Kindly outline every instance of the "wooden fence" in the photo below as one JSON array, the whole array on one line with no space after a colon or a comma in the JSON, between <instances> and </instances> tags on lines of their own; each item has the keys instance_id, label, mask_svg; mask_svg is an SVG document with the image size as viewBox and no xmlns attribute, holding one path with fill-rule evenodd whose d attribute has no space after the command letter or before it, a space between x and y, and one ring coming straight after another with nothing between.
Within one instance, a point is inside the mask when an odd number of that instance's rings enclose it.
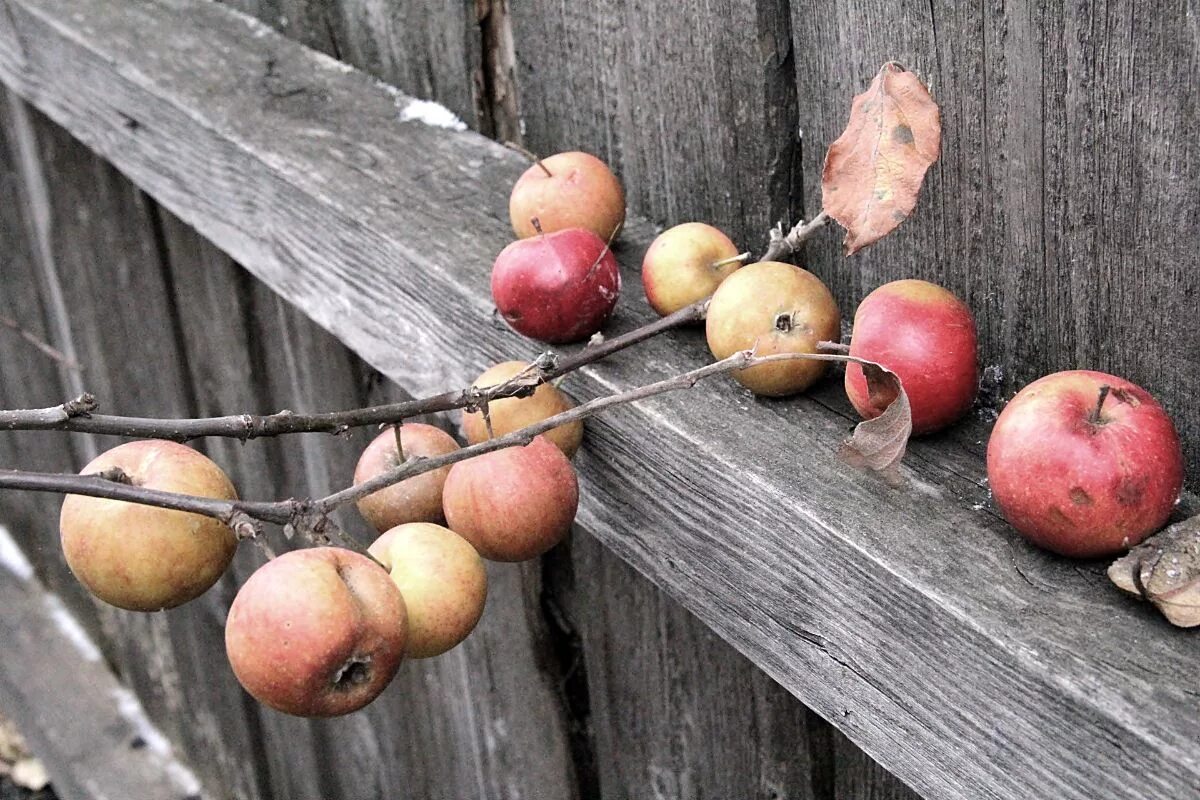
<instances>
[{"instance_id":1,"label":"wooden fence","mask_svg":"<svg viewBox=\"0 0 1200 800\"><path fill-rule=\"evenodd\" d=\"M1200 172L1197 11L1190 0L1139 13L1133 0L1096 5L756 1L575 3L268 0L232 4L282 30L291 42L203 0L9 0L0 11L0 78L10 87L0 111L0 311L84 365L64 369L0 329L0 408L52 405L87 388L114 412L188 416L245 410L336 408L463 385L490 362L537 351L487 319L486 269L505 239L504 199L521 159L479 138L395 121L402 98L299 47L318 48L409 94L439 100L480 132L543 152L580 147L606 158L622 175L636 213L617 252L634 270L656 223L711 220L753 250L773 222L815 212L823 149L844 123L848 101L890 57L922 72L942 105L947 144L913 219L878 247L846 261L828 236L807 257L848 311L864 292L893 277L936 279L968 299L980 320L983 355L1005 394L1046 371L1083 365L1118 372L1154 391L1179 423L1193 482L1200 469L1200 336L1196 331ZM586 497L572 542L534 565L496 567L481 629L451 655L406 665L395 685L366 712L333 722L297 721L260 708L243 696L222 658L223 609L262 555L246 547L231 577L199 601L167 615L135 615L95 606L77 590L57 551L53 497L0 495L0 520L17 534L45 584L63 597L215 797L246 798L909 798L916 794L870 759L844 732L927 798L1156 797L1200 789L1197 646L1108 588L1099 565L1067 565L1020 544L988 506L980 458L987 416L912 449L907 493L876 485L829 457L852 415L832 383L807 400L762 404L728 385L595 422L579 461ZM201 443L250 498L321 494L346 481L363 440L307 436L278 441ZM684 332L572 378L566 388L583 398L701 362L704 347ZM111 442L56 434L0 436L0 466L72 471ZM646 318L635 273L628 270L618 329Z\"/></svg>"}]
</instances>

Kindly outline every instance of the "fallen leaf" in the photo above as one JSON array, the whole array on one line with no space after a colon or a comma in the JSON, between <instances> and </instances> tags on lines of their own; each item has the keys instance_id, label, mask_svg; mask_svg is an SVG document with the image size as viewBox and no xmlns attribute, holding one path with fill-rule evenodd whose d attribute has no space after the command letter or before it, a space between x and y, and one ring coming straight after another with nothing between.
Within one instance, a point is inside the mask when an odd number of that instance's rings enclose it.
<instances>
[{"instance_id":1,"label":"fallen leaf","mask_svg":"<svg viewBox=\"0 0 1200 800\"><path fill-rule=\"evenodd\" d=\"M867 382L871 403L878 406L887 403L885 410L877 417L859 423L851 436L842 446L840 456L850 465L878 472L889 484L899 485L903 482L899 467L912 431L912 417L910 401L897 375L878 364L864 359L850 358L862 366Z\"/></svg>"},{"instance_id":2,"label":"fallen leaf","mask_svg":"<svg viewBox=\"0 0 1200 800\"><path fill-rule=\"evenodd\" d=\"M1200 514L1178 522L1133 548L1110 566L1107 573L1111 581L1124 592L1149 601L1174 625L1181 627L1194 627L1200 625Z\"/></svg>"},{"instance_id":3,"label":"fallen leaf","mask_svg":"<svg viewBox=\"0 0 1200 800\"><path fill-rule=\"evenodd\" d=\"M866 92L854 98L848 127L827 151L822 180L823 210L847 230L844 244L848 256L889 234L912 213L927 169L938 158L940 150L940 111L925 86L916 75L892 61L882 67Z\"/></svg>"}]
</instances>

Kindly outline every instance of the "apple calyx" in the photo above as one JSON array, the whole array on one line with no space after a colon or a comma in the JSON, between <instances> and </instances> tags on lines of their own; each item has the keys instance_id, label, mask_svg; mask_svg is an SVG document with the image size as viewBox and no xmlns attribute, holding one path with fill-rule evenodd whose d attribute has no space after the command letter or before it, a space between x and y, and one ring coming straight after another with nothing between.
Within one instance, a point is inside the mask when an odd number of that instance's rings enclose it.
<instances>
[{"instance_id":1,"label":"apple calyx","mask_svg":"<svg viewBox=\"0 0 1200 800\"><path fill-rule=\"evenodd\" d=\"M338 668L334 674L331 685L337 691L348 691L354 687L369 683L371 676L370 664L371 660L370 655L354 655Z\"/></svg>"},{"instance_id":2,"label":"apple calyx","mask_svg":"<svg viewBox=\"0 0 1200 800\"><path fill-rule=\"evenodd\" d=\"M89 474L89 477L97 477L111 482L128 485L136 485L135 479L120 467L115 466L101 471Z\"/></svg>"}]
</instances>

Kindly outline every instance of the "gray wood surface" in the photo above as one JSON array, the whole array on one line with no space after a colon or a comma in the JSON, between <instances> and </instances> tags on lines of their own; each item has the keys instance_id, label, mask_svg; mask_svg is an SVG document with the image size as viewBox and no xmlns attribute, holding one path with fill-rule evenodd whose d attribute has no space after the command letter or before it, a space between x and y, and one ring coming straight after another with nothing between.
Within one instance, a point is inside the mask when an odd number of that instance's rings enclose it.
<instances>
[{"instance_id":1,"label":"gray wood surface","mask_svg":"<svg viewBox=\"0 0 1200 800\"><path fill-rule=\"evenodd\" d=\"M1148 797L1197 789L1195 643L1115 596L1095 571L1052 560L1023 547L988 508L980 473L980 429L919 444L909 462L910 489L899 493L866 481L828 457L850 420L835 385L806 400L755 402L728 385L619 414L592 426L592 447L585 456L584 526L928 797ZM0 72L24 94L375 364L416 393L464 381L491 359L533 352L503 330L476 331L487 312L486 267L507 236L503 202L519 161L479 139L394 122L394 99L370 84L202 6L184 2L124 9L125 18L104 4L13 3L9 21L0 16ZM695 334L670 336L576 378L575 392L585 395L693 364L706 355ZM275 74L305 91L282 93L243 79L270 56ZM815 35L871 42L839 9ZM625 264L635 264L650 232L636 222L620 249ZM960 211L940 218L953 242L972 226L969 194ZM649 313L628 300L615 325L629 326ZM175 14L206 26L206 42L190 40ZM86 92L54 91L62 74L79 75ZM905 226L895 241L914 236L913 248L930 246L929 234ZM914 16L878 30L880 38L919 23ZM792 34L807 41L810 16L802 15ZM977 39L960 33L949 44L968 50ZM355 301L380 311L370 316L352 314ZM1008 296L1004 308L1023 312L1022 298ZM1185 101L1166 116L1194 114ZM1195 221L1176 207L1171 218Z\"/></svg>"},{"instance_id":2,"label":"gray wood surface","mask_svg":"<svg viewBox=\"0 0 1200 800\"><path fill-rule=\"evenodd\" d=\"M109 796L139 800L202 800L195 792L194 778L181 780L178 772L172 769L170 753L162 753L155 742L148 741L144 718L130 711L128 689L122 686L90 644L80 645L80 635L63 626L65 609L60 598L48 592L36 578L24 578L0 564L0 638L4 643L4 657L0 661L0 710L21 728L31 747L48 766L56 796L64 800L93 800ZM72 697L72 703L46 702L53 697Z\"/></svg>"}]
</instances>

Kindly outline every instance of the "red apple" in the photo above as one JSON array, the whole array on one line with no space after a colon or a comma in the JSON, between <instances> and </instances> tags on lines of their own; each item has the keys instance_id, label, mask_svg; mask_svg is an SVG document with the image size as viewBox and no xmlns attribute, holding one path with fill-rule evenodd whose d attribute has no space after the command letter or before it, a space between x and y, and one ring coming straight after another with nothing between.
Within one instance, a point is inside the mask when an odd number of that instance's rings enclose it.
<instances>
[{"instance_id":1,"label":"red apple","mask_svg":"<svg viewBox=\"0 0 1200 800\"><path fill-rule=\"evenodd\" d=\"M443 521L441 491L450 467L446 466L405 480L359 499L357 505L360 512L369 523L381 532L408 522L439 522ZM458 450L458 445L452 436L435 426L418 423L404 423L400 429L405 458L438 456ZM395 429L389 428L377 436L368 446L360 458L354 473L354 484L358 485L398 466L400 462Z\"/></svg>"},{"instance_id":2,"label":"red apple","mask_svg":"<svg viewBox=\"0 0 1200 800\"><path fill-rule=\"evenodd\" d=\"M1099 372L1079 370L1056 373L1037 380L1018 393L999 416L988 444L987 471L992 494L1006 519L1031 542L1060 554L1075 557L1095 557L1113 554L1137 544L1164 525L1180 495L1184 475L1180 441L1172 421L1149 393L1127 380Z\"/></svg>"},{"instance_id":3,"label":"red apple","mask_svg":"<svg viewBox=\"0 0 1200 800\"><path fill-rule=\"evenodd\" d=\"M604 162L592 155L581 152L565 152L551 156L528 168L515 184L510 197L509 211L513 229L518 238L529 238L541 231L547 234L571 228L586 228L605 241L610 241L622 225L625 217L625 198L620 182Z\"/></svg>"},{"instance_id":4,"label":"red apple","mask_svg":"<svg viewBox=\"0 0 1200 800\"><path fill-rule=\"evenodd\" d=\"M526 446L501 449L455 464L445 485L443 496L446 517L450 528L472 543L483 557L498 561L519 561L537 557L562 540L569 531L577 510L578 486L575 471L562 451L542 435Z\"/></svg>"},{"instance_id":5,"label":"red apple","mask_svg":"<svg viewBox=\"0 0 1200 800\"><path fill-rule=\"evenodd\" d=\"M360 709L377 697L395 676L406 644L407 612L401 592L383 568L363 555L342 548L320 547L287 552L258 569L241 588L230 607L225 632L227 655L238 681L256 700L277 710L297 716L322 717L341 715Z\"/></svg>"},{"instance_id":6,"label":"red apple","mask_svg":"<svg viewBox=\"0 0 1200 800\"><path fill-rule=\"evenodd\" d=\"M649 247L643 259L642 280L647 299L656 312L665 316L710 296L725 279L742 265L737 248L727 236L715 227L700 222L693 222L674 226L660 234Z\"/></svg>"},{"instance_id":7,"label":"red apple","mask_svg":"<svg viewBox=\"0 0 1200 800\"><path fill-rule=\"evenodd\" d=\"M911 404L913 433L917 435L930 433L954 423L971 408L978 390L976 327L970 309L952 293L937 285L922 280L900 280L878 287L862 301L855 314L850 354L881 364L899 376ZM893 398L878 398L873 405L861 366L850 362L846 367L845 386L848 397L860 415L868 419L879 416Z\"/></svg>"},{"instance_id":8,"label":"red apple","mask_svg":"<svg viewBox=\"0 0 1200 800\"><path fill-rule=\"evenodd\" d=\"M127 610L148 611L172 608L201 595L217 581L231 563L238 541L230 528L213 517L102 498L69 495L63 501L60 519L61 544L68 566L81 583L103 601ZM229 500L236 499L236 493L227 476L214 462L190 447L169 441L143 440L120 445L101 454L82 470L82 475L120 469L133 485L145 488Z\"/></svg>"},{"instance_id":9,"label":"red apple","mask_svg":"<svg viewBox=\"0 0 1200 800\"><path fill-rule=\"evenodd\" d=\"M541 383L529 397L512 397L493 400L488 404L493 436L499 437L571 409L575 405L560 389L549 383ZM543 434L561 449L568 458L572 458L581 443L584 431L583 422L579 420L555 428ZM528 367L527 362L509 361L497 364L480 375L472 385L478 387L495 386L513 378ZM487 425L481 412L463 412L462 425L468 443L473 445L489 439Z\"/></svg>"},{"instance_id":10,"label":"red apple","mask_svg":"<svg viewBox=\"0 0 1200 800\"><path fill-rule=\"evenodd\" d=\"M403 595L408 615L408 640L404 654L409 658L426 658L439 655L453 648L467 637L477 624L484 610L487 592L487 576L484 564L475 548L461 536L443 526L427 523L410 523L393 528L382 535L369 548L369 553L388 569L392 579Z\"/></svg>"},{"instance_id":11,"label":"red apple","mask_svg":"<svg viewBox=\"0 0 1200 800\"><path fill-rule=\"evenodd\" d=\"M520 334L546 342L563 343L586 339L599 330L614 308L620 291L621 277L616 260L605 241L584 228L570 228L559 232L516 241L504 248L495 261L491 281L493 299L502 316Z\"/></svg>"},{"instance_id":12,"label":"red apple","mask_svg":"<svg viewBox=\"0 0 1200 800\"><path fill-rule=\"evenodd\" d=\"M753 349L759 355L793 352L815 353L819 342L840 339L840 315L834 298L819 278L803 269L781 262L757 262L739 269L722 282L713 296L707 315L706 334L710 350L715 358L724 359L739 351ZM734 373L736 379L757 395L784 396L805 390L825 373L829 362L795 359L757 365Z\"/></svg>"}]
</instances>

